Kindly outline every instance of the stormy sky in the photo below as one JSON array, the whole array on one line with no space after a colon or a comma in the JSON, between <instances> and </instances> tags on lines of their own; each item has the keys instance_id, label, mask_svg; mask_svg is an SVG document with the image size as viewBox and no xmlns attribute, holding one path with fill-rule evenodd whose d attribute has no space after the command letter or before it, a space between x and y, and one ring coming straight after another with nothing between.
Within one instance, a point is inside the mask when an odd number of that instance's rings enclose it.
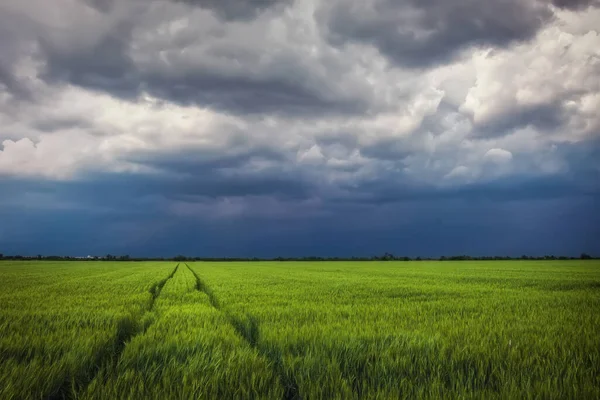
<instances>
[{"instance_id":1,"label":"stormy sky","mask_svg":"<svg viewBox=\"0 0 600 400\"><path fill-rule=\"evenodd\" d=\"M127 254L143 256L197 255L202 256L367 256L387 252L408 256L559 254L600 253L600 1L594 0L119 0L1 0L0 5L0 254Z\"/></svg>"}]
</instances>

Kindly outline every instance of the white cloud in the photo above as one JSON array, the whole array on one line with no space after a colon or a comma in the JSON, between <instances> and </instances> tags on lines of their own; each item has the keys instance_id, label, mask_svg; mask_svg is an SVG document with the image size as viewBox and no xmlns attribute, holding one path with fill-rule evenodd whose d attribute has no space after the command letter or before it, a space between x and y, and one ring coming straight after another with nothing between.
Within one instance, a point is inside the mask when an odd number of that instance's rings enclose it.
<instances>
[{"instance_id":1,"label":"white cloud","mask_svg":"<svg viewBox=\"0 0 600 400\"><path fill-rule=\"evenodd\" d=\"M301 163L319 164L325 159L318 145L314 145L305 151L299 151L297 159Z\"/></svg>"},{"instance_id":2,"label":"white cloud","mask_svg":"<svg viewBox=\"0 0 600 400\"><path fill-rule=\"evenodd\" d=\"M471 176L472 172L466 166L460 165L451 170L448 174L445 175L445 178L449 179L456 178L467 178Z\"/></svg>"},{"instance_id":3,"label":"white cloud","mask_svg":"<svg viewBox=\"0 0 600 400\"><path fill-rule=\"evenodd\" d=\"M6 140L2 142L3 149L0 153L0 174L4 175L37 176L61 179L70 178L75 170L81 168L98 156L94 150L94 141L84 135L74 135L65 134L61 135L51 135L43 137L37 144L28 139L24 138L16 141ZM76 149L75 152L69 149Z\"/></svg>"},{"instance_id":4,"label":"white cloud","mask_svg":"<svg viewBox=\"0 0 600 400\"><path fill-rule=\"evenodd\" d=\"M498 148L494 148L487 151L484 156L484 160L499 164L504 164L510 162L512 159L512 153L506 150Z\"/></svg>"},{"instance_id":5,"label":"white cloud","mask_svg":"<svg viewBox=\"0 0 600 400\"><path fill-rule=\"evenodd\" d=\"M476 128L504 122L509 123L511 118L521 118L521 113L547 107L542 113L554 114L564 112L568 129L551 132L556 140L580 140L587 135L598 134L598 114L592 115L586 112L588 103L600 93L600 33L596 30L583 30L571 29L588 18L587 13L577 13L566 12L558 14L556 21L539 32L532 41L503 50L487 50L475 52L472 61L475 67L476 83L469 91L461 109L472 116ZM522 123L539 123L535 117L530 120L525 119ZM548 119L564 117L560 115L542 115ZM595 9L589 12L600 16Z\"/></svg>"}]
</instances>

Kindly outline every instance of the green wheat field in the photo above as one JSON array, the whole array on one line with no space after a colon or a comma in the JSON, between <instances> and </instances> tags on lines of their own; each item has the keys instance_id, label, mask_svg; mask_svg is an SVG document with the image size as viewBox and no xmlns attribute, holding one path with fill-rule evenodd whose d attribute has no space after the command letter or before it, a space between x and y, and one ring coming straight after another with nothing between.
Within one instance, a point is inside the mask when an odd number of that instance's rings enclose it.
<instances>
[{"instance_id":1,"label":"green wheat field","mask_svg":"<svg viewBox=\"0 0 600 400\"><path fill-rule=\"evenodd\" d=\"M600 399L600 261L319 262L47 262L0 262L0 399L396 399L400 398L487 399Z\"/></svg>"}]
</instances>

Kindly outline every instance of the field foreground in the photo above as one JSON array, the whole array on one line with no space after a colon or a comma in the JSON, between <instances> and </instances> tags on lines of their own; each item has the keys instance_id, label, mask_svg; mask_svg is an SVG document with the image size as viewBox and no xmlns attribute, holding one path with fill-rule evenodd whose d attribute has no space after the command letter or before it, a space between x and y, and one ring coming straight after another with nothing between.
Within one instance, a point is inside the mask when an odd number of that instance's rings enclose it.
<instances>
[{"instance_id":1,"label":"field foreground","mask_svg":"<svg viewBox=\"0 0 600 400\"><path fill-rule=\"evenodd\" d=\"M96 262L0 262L0 399L136 399L195 398L218 399L485 398L600 398L600 261L469 261L465 262L285 262L220 263Z\"/></svg>"}]
</instances>

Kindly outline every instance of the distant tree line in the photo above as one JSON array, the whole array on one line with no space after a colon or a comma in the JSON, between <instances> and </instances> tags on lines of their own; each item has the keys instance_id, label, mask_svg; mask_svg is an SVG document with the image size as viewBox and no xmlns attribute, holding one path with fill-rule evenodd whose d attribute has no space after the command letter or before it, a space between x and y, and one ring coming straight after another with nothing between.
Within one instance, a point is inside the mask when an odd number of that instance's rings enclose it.
<instances>
[{"instance_id":1,"label":"distant tree line","mask_svg":"<svg viewBox=\"0 0 600 400\"><path fill-rule=\"evenodd\" d=\"M9 255L4 255L0 252L0 260L36 260L59 261L207 261L211 262L258 261L303 261L307 262L330 261L441 261L456 261L511 260L572 260L579 259L583 260L594 259L600 259L599 257L594 257L586 253L582 253L579 257L555 256L556 255L533 256L523 255L519 257L501 256L472 256L466 255L442 256L438 258L428 257L418 257L396 256L387 252L382 255L366 257L320 257L316 256L298 257L253 258L235 257L191 257L182 255L178 255L173 257L132 257L129 255L115 255L109 254L101 256L90 256L82 257L50 255L46 256L40 254L35 256Z\"/></svg>"}]
</instances>

